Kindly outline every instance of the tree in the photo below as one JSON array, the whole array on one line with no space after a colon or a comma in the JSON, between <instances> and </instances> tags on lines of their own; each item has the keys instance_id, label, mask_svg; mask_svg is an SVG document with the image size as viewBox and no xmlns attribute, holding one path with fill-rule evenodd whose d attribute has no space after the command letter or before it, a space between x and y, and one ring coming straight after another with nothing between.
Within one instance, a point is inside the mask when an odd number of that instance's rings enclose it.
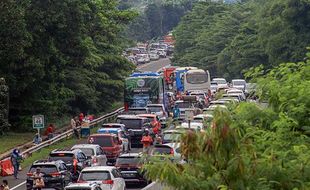
<instances>
[{"instance_id":1,"label":"tree","mask_svg":"<svg viewBox=\"0 0 310 190\"><path fill-rule=\"evenodd\" d=\"M8 87L5 82L5 80L4 78L0 78L0 135L2 135L6 129L7 130L8 130L10 126L8 122L8 118L9 104L8 105L9 97L9 91Z\"/></svg>"}]
</instances>

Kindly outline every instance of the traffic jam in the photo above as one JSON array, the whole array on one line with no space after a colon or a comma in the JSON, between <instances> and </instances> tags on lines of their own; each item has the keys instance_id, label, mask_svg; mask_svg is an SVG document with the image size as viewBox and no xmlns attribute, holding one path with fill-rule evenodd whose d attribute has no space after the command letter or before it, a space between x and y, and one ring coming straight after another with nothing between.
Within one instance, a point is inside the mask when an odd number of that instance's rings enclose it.
<instances>
[{"instance_id":1,"label":"traffic jam","mask_svg":"<svg viewBox=\"0 0 310 190\"><path fill-rule=\"evenodd\" d=\"M223 78L215 78L211 80L209 72L195 67L178 67L171 66L162 68L159 72L136 72L125 79L124 96L124 111L116 117L114 122L102 124L96 133L88 135L86 143L77 144L70 148L57 149L50 152L47 159L35 161L29 169L26 182L27 189L36 189L47 188L73 190L122 190L130 188L145 187L151 182L147 178L142 165L152 157L169 156L173 162L186 164L186 160L182 159L180 143L181 136L188 131L200 132L208 129L215 109L227 109L228 104L237 104L243 101L248 101L250 97L255 100L251 95L256 85L247 83L242 79L234 79L229 83Z\"/></svg>"}]
</instances>

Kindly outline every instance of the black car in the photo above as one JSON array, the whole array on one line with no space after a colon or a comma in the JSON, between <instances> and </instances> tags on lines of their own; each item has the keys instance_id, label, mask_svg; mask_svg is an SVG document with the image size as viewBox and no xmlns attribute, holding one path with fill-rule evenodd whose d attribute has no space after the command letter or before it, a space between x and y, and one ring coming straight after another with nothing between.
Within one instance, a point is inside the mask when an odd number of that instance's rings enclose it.
<instances>
[{"instance_id":1,"label":"black car","mask_svg":"<svg viewBox=\"0 0 310 190\"><path fill-rule=\"evenodd\" d=\"M137 184L146 185L148 184L148 180L145 178L144 174L141 169L143 164L143 159L141 154L137 153L126 153L128 154L123 154L120 156L119 157L116 162L115 167L117 167L125 181L126 185L131 184Z\"/></svg>"},{"instance_id":2,"label":"black car","mask_svg":"<svg viewBox=\"0 0 310 190\"><path fill-rule=\"evenodd\" d=\"M27 190L29 190L33 189L33 179L32 177L37 168L40 168L40 172L42 173L45 186L45 188L53 188L58 190L62 189L72 181L72 176L71 172L67 169L66 165L63 161L59 160L55 161L43 160L39 160L34 162L30 168L28 173L27 174L26 184Z\"/></svg>"},{"instance_id":3,"label":"black car","mask_svg":"<svg viewBox=\"0 0 310 190\"><path fill-rule=\"evenodd\" d=\"M117 122L125 125L125 128L128 132L131 146L142 146L141 141L142 137L145 132L145 130L150 128L149 123L150 123L149 119L143 117L139 117L134 115L119 115L117 118Z\"/></svg>"},{"instance_id":4,"label":"black car","mask_svg":"<svg viewBox=\"0 0 310 190\"><path fill-rule=\"evenodd\" d=\"M50 152L49 156L49 160L51 161L62 160L66 165L69 171L70 170L72 174L73 172L73 181L76 181L79 175L80 171L86 167L91 166L91 160L79 149L69 150L71 149L57 149ZM76 160L76 164L74 164L74 157Z\"/></svg>"}]
</instances>

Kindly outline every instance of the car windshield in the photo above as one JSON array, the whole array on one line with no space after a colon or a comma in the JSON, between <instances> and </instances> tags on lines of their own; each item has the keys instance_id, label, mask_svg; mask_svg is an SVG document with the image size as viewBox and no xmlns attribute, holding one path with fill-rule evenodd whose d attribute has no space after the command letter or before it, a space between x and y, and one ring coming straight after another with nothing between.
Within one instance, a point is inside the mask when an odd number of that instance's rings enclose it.
<instances>
[{"instance_id":1,"label":"car windshield","mask_svg":"<svg viewBox=\"0 0 310 190\"><path fill-rule=\"evenodd\" d=\"M129 157L119 157L117 160L116 165L128 165L126 164L131 165L138 165L140 161L140 158L139 157L129 156L131 157L127 156Z\"/></svg>"},{"instance_id":2,"label":"car windshield","mask_svg":"<svg viewBox=\"0 0 310 190\"><path fill-rule=\"evenodd\" d=\"M208 77L207 74L199 74L193 73L191 74L187 74L186 77L188 83L193 84L200 84L204 83L208 81Z\"/></svg>"},{"instance_id":3,"label":"car windshield","mask_svg":"<svg viewBox=\"0 0 310 190\"><path fill-rule=\"evenodd\" d=\"M94 154L94 150L91 148L77 148L79 149L88 157L95 155Z\"/></svg>"},{"instance_id":4,"label":"car windshield","mask_svg":"<svg viewBox=\"0 0 310 190\"><path fill-rule=\"evenodd\" d=\"M239 80L231 82L234 84L232 85L246 85L246 82L242 80Z\"/></svg>"},{"instance_id":5,"label":"car windshield","mask_svg":"<svg viewBox=\"0 0 310 190\"><path fill-rule=\"evenodd\" d=\"M109 171L83 171L80 175L79 180L84 181L97 181L110 180L111 178Z\"/></svg>"},{"instance_id":6,"label":"car windshield","mask_svg":"<svg viewBox=\"0 0 310 190\"><path fill-rule=\"evenodd\" d=\"M161 112L162 111L162 107L160 106L148 106L149 111L152 112Z\"/></svg>"},{"instance_id":7,"label":"car windshield","mask_svg":"<svg viewBox=\"0 0 310 190\"><path fill-rule=\"evenodd\" d=\"M48 174L58 172L58 171L55 165L35 165L31 167L29 171L29 173L33 173L37 171L35 170L38 168L40 168L40 172L46 174Z\"/></svg>"},{"instance_id":8,"label":"car windshield","mask_svg":"<svg viewBox=\"0 0 310 190\"><path fill-rule=\"evenodd\" d=\"M102 147L110 147L114 146L112 144L112 140L110 136L94 136L89 138L91 139L89 140L91 144L97 144L101 146Z\"/></svg>"},{"instance_id":9,"label":"car windshield","mask_svg":"<svg viewBox=\"0 0 310 190\"><path fill-rule=\"evenodd\" d=\"M164 133L163 138L163 140L176 141L180 139L181 138L181 134L179 133Z\"/></svg>"},{"instance_id":10,"label":"car windshield","mask_svg":"<svg viewBox=\"0 0 310 190\"><path fill-rule=\"evenodd\" d=\"M61 160L67 164L69 164L73 162L73 158L74 154L70 153L52 153L51 155L50 153L49 160L54 161Z\"/></svg>"},{"instance_id":11,"label":"car windshield","mask_svg":"<svg viewBox=\"0 0 310 190\"><path fill-rule=\"evenodd\" d=\"M203 122L203 118L194 118L193 121L201 123Z\"/></svg>"},{"instance_id":12,"label":"car windshield","mask_svg":"<svg viewBox=\"0 0 310 190\"><path fill-rule=\"evenodd\" d=\"M153 156L155 154L170 154L172 150L170 147L162 146L158 147L154 147L152 151Z\"/></svg>"},{"instance_id":13,"label":"car windshield","mask_svg":"<svg viewBox=\"0 0 310 190\"><path fill-rule=\"evenodd\" d=\"M190 108L191 106L192 105L188 102L176 102L176 104L177 104L179 108Z\"/></svg>"},{"instance_id":14,"label":"car windshield","mask_svg":"<svg viewBox=\"0 0 310 190\"><path fill-rule=\"evenodd\" d=\"M142 128L143 124L143 123L141 119L121 119L120 122L122 124L124 124L127 129L138 129Z\"/></svg>"},{"instance_id":15,"label":"car windshield","mask_svg":"<svg viewBox=\"0 0 310 190\"><path fill-rule=\"evenodd\" d=\"M216 82L218 84L226 84L227 83L225 79L213 79L213 82Z\"/></svg>"}]
</instances>

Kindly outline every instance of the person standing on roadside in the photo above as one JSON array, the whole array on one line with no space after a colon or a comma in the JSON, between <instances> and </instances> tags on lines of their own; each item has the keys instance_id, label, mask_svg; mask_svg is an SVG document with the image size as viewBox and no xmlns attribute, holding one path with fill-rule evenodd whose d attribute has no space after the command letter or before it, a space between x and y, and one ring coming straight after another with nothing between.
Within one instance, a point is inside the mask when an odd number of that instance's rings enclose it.
<instances>
[{"instance_id":1,"label":"person standing on roadside","mask_svg":"<svg viewBox=\"0 0 310 190\"><path fill-rule=\"evenodd\" d=\"M19 168L21 160L22 160L22 156L20 154L18 149L14 149L11 156L11 160L14 170L14 175L15 179L18 179L17 175L18 175Z\"/></svg>"},{"instance_id":2,"label":"person standing on roadside","mask_svg":"<svg viewBox=\"0 0 310 190\"><path fill-rule=\"evenodd\" d=\"M76 138L79 138L79 135L77 127L77 125L76 120L73 116L70 123L71 130L72 129L74 134Z\"/></svg>"},{"instance_id":3,"label":"person standing on roadside","mask_svg":"<svg viewBox=\"0 0 310 190\"><path fill-rule=\"evenodd\" d=\"M152 138L149 134L149 131L145 131L145 135L143 136L141 141L143 145L143 153L148 154L149 154L151 144L153 143L153 139Z\"/></svg>"}]
</instances>

